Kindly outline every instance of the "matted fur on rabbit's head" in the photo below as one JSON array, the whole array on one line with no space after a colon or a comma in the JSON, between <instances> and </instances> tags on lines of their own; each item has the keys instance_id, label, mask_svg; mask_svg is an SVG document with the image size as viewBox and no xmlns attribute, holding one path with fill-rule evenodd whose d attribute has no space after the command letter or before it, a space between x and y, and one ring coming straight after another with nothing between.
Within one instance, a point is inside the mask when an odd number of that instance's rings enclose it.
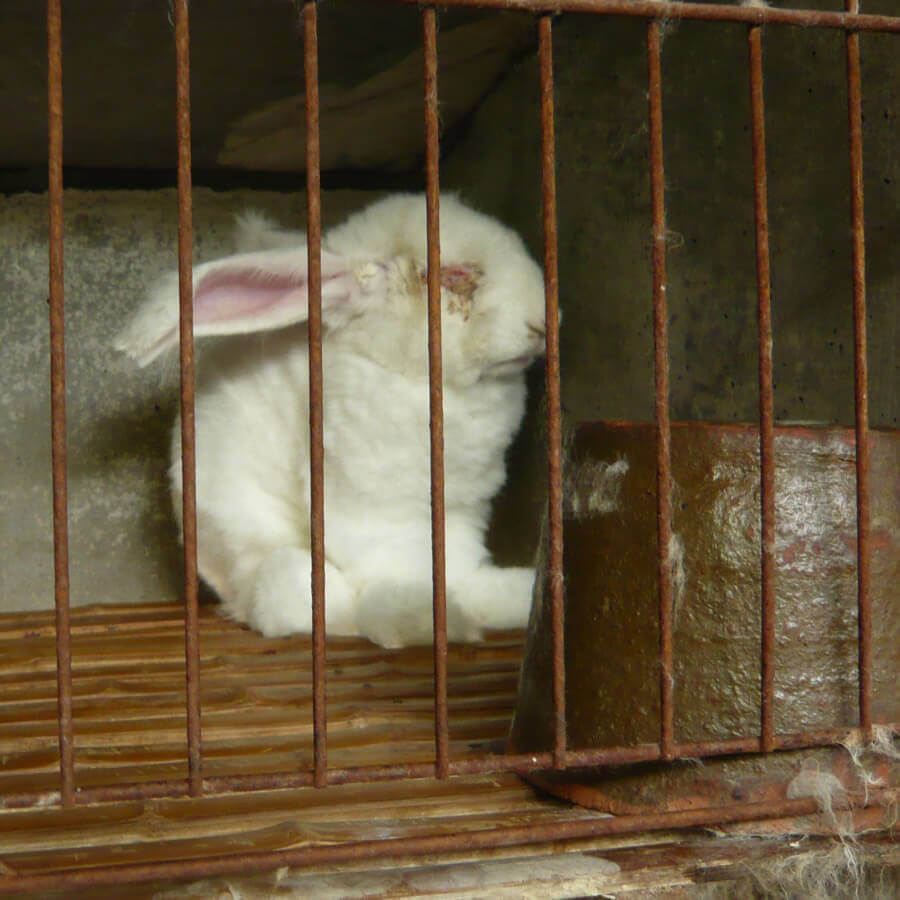
<instances>
[{"instance_id":1,"label":"matted fur on rabbit's head","mask_svg":"<svg viewBox=\"0 0 900 900\"><path fill-rule=\"evenodd\" d=\"M399 373L416 377L427 372L426 205L424 195L392 195L369 206L323 236L322 269L322 309L326 339ZM442 195L440 205L443 373L446 384L471 384L481 379L517 375L544 350L544 298L541 272L514 231L467 207L452 195ZM304 234L279 231L260 217L251 215L242 220L237 241L243 253L194 267L194 332L196 337L257 332L305 322L308 315L307 249ZM177 281L174 275L161 282L116 343L142 364L148 363L177 342Z\"/></svg>"}]
</instances>

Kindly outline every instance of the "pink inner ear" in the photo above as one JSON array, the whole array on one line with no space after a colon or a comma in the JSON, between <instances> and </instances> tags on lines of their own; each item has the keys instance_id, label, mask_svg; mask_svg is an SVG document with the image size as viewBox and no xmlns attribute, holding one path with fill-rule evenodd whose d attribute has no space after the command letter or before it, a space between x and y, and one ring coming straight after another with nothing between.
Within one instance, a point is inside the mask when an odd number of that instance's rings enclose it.
<instances>
[{"instance_id":1,"label":"pink inner ear","mask_svg":"<svg viewBox=\"0 0 900 900\"><path fill-rule=\"evenodd\" d=\"M270 274L261 275L249 270L218 270L210 273L199 282L195 291L194 302L195 320L200 324L257 319L276 309L284 313L285 308L294 307L298 312L305 310L307 301L306 282L302 279Z\"/></svg>"}]
</instances>

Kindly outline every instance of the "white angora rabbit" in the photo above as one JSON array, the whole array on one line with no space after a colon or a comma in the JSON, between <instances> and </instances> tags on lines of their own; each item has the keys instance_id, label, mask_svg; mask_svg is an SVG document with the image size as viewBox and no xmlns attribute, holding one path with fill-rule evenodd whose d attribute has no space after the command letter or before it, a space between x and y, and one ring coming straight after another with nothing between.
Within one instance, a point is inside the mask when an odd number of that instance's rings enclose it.
<instances>
[{"instance_id":1,"label":"white angora rabbit","mask_svg":"<svg viewBox=\"0 0 900 900\"><path fill-rule=\"evenodd\" d=\"M389 648L432 640L431 542L425 196L397 195L380 200L324 235L322 259L325 490L326 623L330 635L362 635ZM221 598L226 614L272 637L311 630L306 235L279 230L254 213L238 221L237 255L195 267L193 280L195 336L219 336L204 353L197 383L196 412L199 572ZM448 639L477 641L483 628L524 627L530 610L533 570L493 566L484 544L490 502L505 479L504 454L522 419L525 397L524 369L544 351L544 298L541 272L513 231L444 194L440 206ZM143 366L177 342L177 278L171 274L150 296L115 342ZM182 514L179 428L175 428L170 471L176 516Z\"/></svg>"}]
</instances>

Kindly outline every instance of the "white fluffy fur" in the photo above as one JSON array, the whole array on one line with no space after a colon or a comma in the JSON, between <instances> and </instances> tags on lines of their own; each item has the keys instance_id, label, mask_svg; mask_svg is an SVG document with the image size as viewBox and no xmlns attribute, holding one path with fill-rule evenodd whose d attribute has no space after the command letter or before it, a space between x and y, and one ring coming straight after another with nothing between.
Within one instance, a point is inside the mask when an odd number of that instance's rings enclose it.
<instances>
[{"instance_id":1,"label":"white fluffy fur","mask_svg":"<svg viewBox=\"0 0 900 900\"><path fill-rule=\"evenodd\" d=\"M426 291L423 284L426 254L425 202L421 195L396 195L377 202L324 235L323 262L326 621L329 634L361 634L386 647L431 641L432 628ZM280 231L256 213L240 218L236 238L239 255L195 268L195 335L220 334L203 359L196 400L199 571L221 597L226 613L270 636L311 631L309 473L308 355L303 290L307 253L304 235ZM483 629L525 626L531 602L532 569L494 567L483 544L490 501L505 480L504 453L520 423L525 401L524 368L543 351L544 305L541 272L512 231L445 194L441 200L442 304L448 633L451 640L476 640ZM177 291L171 275L151 295L119 337L116 345L144 364L177 342ZM261 312L228 313L232 280L251 297L295 280L299 286ZM173 437L171 476L176 515L182 509L179 428Z\"/></svg>"}]
</instances>

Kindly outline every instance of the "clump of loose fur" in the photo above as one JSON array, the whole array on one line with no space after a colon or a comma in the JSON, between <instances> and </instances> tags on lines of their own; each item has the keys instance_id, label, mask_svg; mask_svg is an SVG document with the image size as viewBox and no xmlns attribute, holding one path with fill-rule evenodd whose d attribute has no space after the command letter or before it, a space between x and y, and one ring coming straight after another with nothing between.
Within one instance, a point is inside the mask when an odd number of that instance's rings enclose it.
<instances>
[{"instance_id":1,"label":"clump of loose fur","mask_svg":"<svg viewBox=\"0 0 900 900\"><path fill-rule=\"evenodd\" d=\"M622 458L614 462L589 462L566 467L566 475L564 489L566 512L575 518L613 512L620 509L620 497L622 482L630 467L627 459Z\"/></svg>"},{"instance_id":2,"label":"clump of loose fur","mask_svg":"<svg viewBox=\"0 0 900 900\"><path fill-rule=\"evenodd\" d=\"M767 864L751 867L751 874L764 896L789 900L860 900L885 900L896 896L896 879L873 851L859 842L854 831L851 814L839 815L835 808L847 801L845 786L833 773L821 771L813 764L804 767L787 786L787 798L813 797L835 833L829 849L798 853ZM870 787L883 786L883 780L873 773L866 759L870 755L900 761L892 730L889 726L874 726L871 740L865 743L856 730L841 744L850 756L854 774L861 784L868 803ZM888 796L888 803L896 807L896 797Z\"/></svg>"},{"instance_id":3,"label":"clump of loose fur","mask_svg":"<svg viewBox=\"0 0 900 900\"><path fill-rule=\"evenodd\" d=\"M765 864L753 866L750 870L756 889L766 898L779 898L786 900L889 900L895 897L896 884L888 869L872 854L867 854L864 848L834 841L828 849L800 852Z\"/></svg>"},{"instance_id":4,"label":"clump of loose fur","mask_svg":"<svg viewBox=\"0 0 900 900\"><path fill-rule=\"evenodd\" d=\"M668 562L671 580L672 592L673 617L677 619L684 594L687 576L685 566L685 550L683 540L679 534L672 532L670 539L668 551Z\"/></svg>"},{"instance_id":5,"label":"clump of loose fur","mask_svg":"<svg viewBox=\"0 0 900 900\"><path fill-rule=\"evenodd\" d=\"M884 725L873 725L871 740L865 742L858 731L851 732L841 744L850 757L854 774L862 785L866 804L869 799L869 790L874 787L885 788L884 780L872 771L868 762L869 757L883 758L896 765L900 760L900 751L895 744L893 727ZM883 801L892 812L892 824L896 821L899 797L896 787L887 791Z\"/></svg>"},{"instance_id":6,"label":"clump of loose fur","mask_svg":"<svg viewBox=\"0 0 900 900\"><path fill-rule=\"evenodd\" d=\"M787 799L797 799L807 797L815 799L820 810L828 819L832 826L839 835L844 834L845 830L838 821L834 808L835 801L840 802L846 798L846 792L843 783L832 773L819 771L817 764L804 767L788 784L786 793Z\"/></svg>"}]
</instances>

